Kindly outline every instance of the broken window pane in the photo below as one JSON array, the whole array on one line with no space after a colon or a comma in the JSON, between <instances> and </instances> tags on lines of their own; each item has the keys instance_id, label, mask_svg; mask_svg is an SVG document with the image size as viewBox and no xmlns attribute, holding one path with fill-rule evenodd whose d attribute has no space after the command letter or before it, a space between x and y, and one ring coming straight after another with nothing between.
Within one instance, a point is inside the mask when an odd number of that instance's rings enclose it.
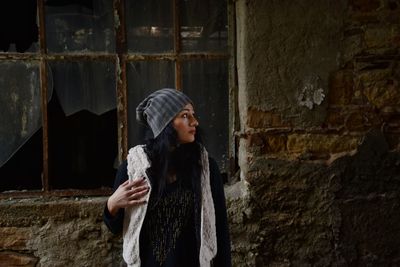
<instances>
[{"instance_id":1,"label":"broken window pane","mask_svg":"<svg viewBox=\"0 0 400 267\"><path fill-rule=\"evenodd\" d=\"M83 1L73 0L62 1L54 0L46 0L46 38L48 51L57 53L62 52L92 52L96 51L103 52L109 52L111 53L115 51L114 16L113 11L113 1L105 0L81 0Z\"/></svg>"},{"instance_id":2,"label":"broken window pane","mask_svg":"<svg viewBox=\"0 0 400 267\"><path fill-rule=\"evenodd\" d=\"M61 189L71 188L82 189L98 188L102 186L112 186L115 175L114 163L117 158L117 142L118 138L117 129L116 101L115 90L115 68L113 62L98 62L87 61L83 62L55 62L50 64L54 82L54 95L48 106L49 138L49 183L52 188Z\"/></svg>"},{"instance_id":3,"label":"broken window pane","mask_svg":"<svg viewBox=\"0 0 400 267\"><path fill-rule=\"evenodd\" d=\"M115 73L115 67L113 62L100 62L87 61L83 62L51 62L49 71L54 80L54 86L62 108L64 113L68 116L82 110L87 110L95 114L100 115L111 110L116 108Z\"/></svg>"},{"instance_id":4,"label":"broken window pane","mask_svg":"<svg viewBox=\"0 0 400 267\"><path fill-rule=\"evenodd\" d=\"M0 191L15 189L40 189L41 185L42 155L41 151L42 143L42 134L36 134L42 125L41 108L41 94L39 82L39 67L37 62L9 61L0 61L0 68L0 140ZM22 146L26 146L21 154L18 152ZM36 137L34 141L30 140L34 134ZM29 145L25 145L28 141Z\"/></svg>"},{"instance_id":5,"label":"broken window pane","mask_svg":"<svg viewBox=\"0 0 400 267\"><path fill-rule=\"evenodd\" d=\"M180 2L181 8L180 12L181 26L182 49L184 52L207 51L227 51L227 4L226 0L205 0L201 1L197 0L186 0Z\"/></svg>"},{"instance_id":6,"label":"broken window pane","mask_svg":"<svg viewBox=\"0 0 400 267\"><path fill-rule=\"evenodd\" d=\"M131 147L138 144L142 145L145 131L145 127L136 121L136 107L147 95L156 90L163 88L174 88L174 63L171 61L140 61L138 62L130 62L127 66L128 92L128 106L129 132L128 137L129 146Z\"/></svg>"},{"instance_id":7,"label":"broken window pane","mask_svg":"<svg viewBox=\"0 0 400 267\"><path fill-rule=\"evenodd\" d=\"M37 14L36 1L16 0L11 1L2 1L0 11L0 52L34 52L38 51L38 29L36 16Z\"/></svg>"},{"instance_id":8,"label":"broken window pane","mask_svg":"<svg viewBox=\"0 0 400 267\"><path fill-rule=\"evenodd\" d=\"M169 52L173 50L173 21L172 0L137 0L133 1L125 1L126 5L126 26L128 46L128 51L138 53L156 53Z\"/></svg>"},{"instance_id":9,"label":"broken window pane","mask_svg":"<svg viewBox=\"0 0 400 267\"><path fill-rule=\"evenodd\" d=\"M228 172L228 119L229 110L228 89L228 62L225 60L210 60L208 61L188 61L183 63L183 91L193 100L195 111L199 120L199 124L204 133L206 146L210 154L218 163L222 172Z\"/></svg>"}]
</instances>

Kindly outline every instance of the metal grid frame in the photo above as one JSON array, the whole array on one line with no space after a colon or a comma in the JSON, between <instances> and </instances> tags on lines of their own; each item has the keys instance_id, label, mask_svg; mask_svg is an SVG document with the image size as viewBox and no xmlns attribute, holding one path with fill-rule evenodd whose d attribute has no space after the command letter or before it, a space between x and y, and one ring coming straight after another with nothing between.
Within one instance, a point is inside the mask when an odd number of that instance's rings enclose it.
<instances>
[{"instance_id":1,"label":"metal grid frame","mask_svg":"<svg viewBox=\"0 0 400 267\"><path fill-rule=\"evenodd\" d=\"M115 53L92 52L88 53L81 52L65 53L47 53L45 22L45 0L37 0L37 7L39 34L39 52L33 53L9 53L0 52L0 60L18 60L39 61L42 118L43 136L43 157L42 190L16 191L0 193L0 198L34 197L43 196L48 197L89 196L106 195L111 193L111 188L104 188L88 190L73 189L67 190L51 190L49 178L48 120L47 111L48 113L47 92L48 86L47 82L48 68L47 62L56 61L113 61L116 67L115 69L117 104L118 154L119 161L126 157L128 149L128 125L127 102L127 79L126 68L127 62L169 60L174 62L175 68L175 85L178 90L182 90L182 63L187 60L213 60L224 59L229 60L229 97L230 101L229 130L229 143L230 173L232 173L234 166L232 159L236 158L235 149L234 133L237 128L235 120L236 106L235 97L237 89L235 59L229 55L234 55L235 47L235 40L232 33L234 26L234 9L228 0L228 23L229 33L228 52L199 52L181 53L181 46L179 7L180 0L173 0L174 51L170 53L140 54L128 53L127 48L125 8L125 0L113 0L113 11L120 23L116 24L114 18L114 26L116 37L116 49Z\"/></svg>"}]
</instances>

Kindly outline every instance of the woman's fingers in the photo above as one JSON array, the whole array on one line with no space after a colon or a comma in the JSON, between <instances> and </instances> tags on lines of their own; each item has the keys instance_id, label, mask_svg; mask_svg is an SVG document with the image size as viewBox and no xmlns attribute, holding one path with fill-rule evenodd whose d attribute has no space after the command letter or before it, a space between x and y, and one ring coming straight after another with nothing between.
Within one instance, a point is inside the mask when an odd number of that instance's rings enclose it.
<instances>
[{"instance_id":1,"label":"woman's fingers","mask_svg":"<svg viewBox=\"0 0 400 267\"><path fill-rule=\"evenodd\" d=\"M148 187L144 187L140 190L132 190L132 192L128 198L129 201L134 200L140 199L141 198L147 194L149 190L149 188ZM134 191L136 192L133 192Z\"/></svg>"},{"instance_id":2,"label":"woman's fingers","mask_svg":"<svg viewBox=\"0 0 400 267\"><path fill-rule=\"evenodd\" d=\"M145 203L146 203L146 199L144 198L137 200L132 200L128 202L129 207L130 206L139 205Z\"/></svg>"},{"instance_id":3,"label":"woman's fingers","mask_svg":"<svg viewBox=\"0 0 400 267\"><path fill-rule=\"evenodd\" d=\"M110 201L111 206L115 206L119 208L124 208L128 206L131 206L145 203L146 201L144 197L149 191L149 187L146 180L143 178L141 178L136 180L132 181L128 179L128 180L121 184L120 186L113 194L110 198L113 201Z\"/></svg>"},{"instance_id":4,"label":"woman's fingers","mask_svg":"<svg viewBox=\"0 0 400 267\"><path fill-rule=\"evenodd\" d=\"M122 188L126 189L130 189L144 185L148 184L147 183L145 179L139 179L132 181L128 179L128 180L121 185Z\"/></svg>"},{"instance_id":5,"label":"woman's fingers","mask_svg":"<svg viewBox=\"0 0 400 267\"><path fill-rule=\"evenodd\" d=\"M130 180L129 179L127 180L123 183L122 182L121 186L127 186L129 184Z\"/></svg>"},{"instance_id":6,"label":"woman's fingers","mask_svg":"<svg viewBox=\"0 0 400 267\"><path fill-rule=\"evenodd\" d=\"M134 180L130 182L130 186L135 187L139 186L143 184L146 184L146 182L144 178L141 178Z\"/></svg>"},{"instance_id":7,"label":"woman's fingers","mask_svg":"<svg viewBox=\"0 0 400 267\"><path fill-rule=\"evenodd\" d=\"M127 193L132 194L145 190L147 190L149 187L147 185L143 185L136 187L132 187L129 191L129 192Z\"/></svg>"}]
</instances>

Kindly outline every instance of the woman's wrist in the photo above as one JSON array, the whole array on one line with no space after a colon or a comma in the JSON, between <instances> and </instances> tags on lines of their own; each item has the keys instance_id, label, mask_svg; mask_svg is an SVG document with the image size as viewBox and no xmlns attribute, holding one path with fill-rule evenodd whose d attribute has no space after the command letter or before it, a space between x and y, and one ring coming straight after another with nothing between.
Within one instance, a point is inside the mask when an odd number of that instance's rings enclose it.
<instances>
[{"instance_id":1,"label":"woman's wrist","mask_svg":"<svg viewBox=\"0 0 400 267\"><path fill-rule=\"evenodd\" d=\"M112 195L107 201L107 208L110 214L114 217L117 213L119 209L120 208L118 208L113 204Z\"/></svg>"}]
</instances>

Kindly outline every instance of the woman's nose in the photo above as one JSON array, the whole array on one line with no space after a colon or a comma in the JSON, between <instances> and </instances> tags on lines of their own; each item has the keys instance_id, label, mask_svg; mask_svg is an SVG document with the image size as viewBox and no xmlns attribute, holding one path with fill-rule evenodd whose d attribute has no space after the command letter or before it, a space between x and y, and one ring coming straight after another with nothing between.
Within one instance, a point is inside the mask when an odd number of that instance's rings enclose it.
<instances>
[{"instance_id":1,"label":"woman's nose","mask_svg":"<svg viewBox=\"0 0 400 267\"><path fill-rule=\"evenodd\" d=\"M191 121L191 126L197 127L199 124L198 120L197 119L193 117Z\"/></svg>"}]
</instances>

